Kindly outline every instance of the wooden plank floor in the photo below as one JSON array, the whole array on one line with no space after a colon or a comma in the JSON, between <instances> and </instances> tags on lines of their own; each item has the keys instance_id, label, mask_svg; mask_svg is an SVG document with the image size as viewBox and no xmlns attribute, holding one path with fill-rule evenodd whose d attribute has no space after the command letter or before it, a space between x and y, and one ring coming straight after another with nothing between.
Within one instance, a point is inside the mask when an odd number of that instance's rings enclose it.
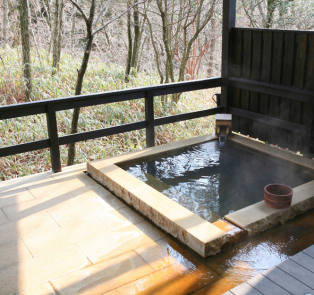
<instances>
[{"instance_id":1,"label":"wooden plank floor","mask_svg":"<svg viewBox=\"0 0 314 295\"><path fill-rule=\"evenodd\" d=\"M276 294L284 295L288 294L301 295L314 295L314 244L308 248L293 256L268 270L260 274L255 277L223 294L224 295L278 295Z\"/></svg>"}]
</instances>

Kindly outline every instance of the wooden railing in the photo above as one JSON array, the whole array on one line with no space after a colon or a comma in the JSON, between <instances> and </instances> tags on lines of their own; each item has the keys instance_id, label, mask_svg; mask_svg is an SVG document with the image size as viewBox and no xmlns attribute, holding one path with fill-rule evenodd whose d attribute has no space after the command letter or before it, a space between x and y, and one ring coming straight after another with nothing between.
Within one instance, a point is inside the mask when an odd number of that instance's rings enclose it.
<instances>
[{"instance_id":1,"label":"wooden railing","mask_svg":"<svg viewBox=\"0 0 314 295\"><path fill-rule=\"evenodd\" d=\"M22 144L0 148L0 157L2 157L46 148L50 148L52 168L53 172L61 172L60 152L59 147L63 145L97 138L117 134L146 128L146 143L147 147L153 147L155 142L154 133L154 127L166 124L193 119L216 114L224 111L224 107L220 106L215 108L164 117L155 119L154 116L154 96L159 96L218 87L225 87L226 79L220 77L218 78L208 79L151 86L117 91L77 96L26 103L4 106L0 107L0 120L9 119L46 113L48 133L49 138ZM145 120L113 127L78 133L59 137L58 132L56 116L56 112L64 110L132 100L145 98Z\"/></svg>"}]
</instances>

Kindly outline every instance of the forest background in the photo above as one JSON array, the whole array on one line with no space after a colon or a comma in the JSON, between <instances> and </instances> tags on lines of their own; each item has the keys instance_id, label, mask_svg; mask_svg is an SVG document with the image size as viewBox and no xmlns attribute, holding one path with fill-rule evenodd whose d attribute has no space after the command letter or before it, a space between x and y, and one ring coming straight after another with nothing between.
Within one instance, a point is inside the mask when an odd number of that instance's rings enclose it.
<instances>
[{"instance_id":1,"label":"forest background","mask_svg":"<svg viewBox=\"0 0 314 295\"><path fill-rule=\"evenodd\" d=\"M129 88L220 76L222 16L222 0L109 0L104 2L97 0L2 0L0 8L0 105L4 105ZM250 27L308 30L314 30L314 0L237 0L237 27ZM129 123L144 119L144 99L57 112L58 130L59 136ZM127 151L139 150L145 147L145 129L77 143L72 146L64 146L60 147L62 165L80 163L110 156ZM0 147L3 147L48 138L45 114L0 121ZM169 96L155 97L155 116L159 117L214 107L215 103L211 96L220 89L211 89ZM0 180L3 180L44 171L51 169L49 150L45 149L7 157L0 158ZM161 126L155 128L157 145L213 132L214 116Z\"/></svg>"}]
</instances>

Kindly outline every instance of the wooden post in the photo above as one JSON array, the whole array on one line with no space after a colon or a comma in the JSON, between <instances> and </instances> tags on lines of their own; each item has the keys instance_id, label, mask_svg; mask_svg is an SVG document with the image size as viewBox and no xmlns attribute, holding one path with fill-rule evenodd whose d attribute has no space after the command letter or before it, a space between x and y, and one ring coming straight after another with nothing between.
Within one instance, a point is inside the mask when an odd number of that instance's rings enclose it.
<instances>
[{"instance_id":1,"label":"wooden post","mask_svg":"<svg viewBox=\"0 0 314 295\"><path fill-rule=\"evenodd\" d=\"M231 30L235 27L236 13L236 0L223 0L223 18L222 41L222 63L221 76L224 78L229 78L230 74L231 51L234 49L235 45L231 37ZM221 105L225 107L228 114L228 106L229 108L228 101L231 95L227 80L227 85L224 87L222 87L221 94L222 94L221 99Z\"/></svg>"},{"instance_id":2,"label":"wooden post","mask_svg":"<svg viewBox=\"0 0 314 295\"><path fill-rule=\"evenodd\" d=\"M46 113L47 119L48 134L50 141L50 151L51 157L52 171L55 173L60 172L62 171L61 167L60 154L59 145L59 141L57 127L57 123L55 109L54 105L50 104L51 105L47 105L47 115Z\"/></svg>"},{"instance_id":3,"label":"wooden post","mask_svg":"<svg viewBox=\"0 0 314 295\"><path fill-rule=\"evenodd\" d=\"M155 144L154 125L154 101L153 90L148 90L150 91L146 91L145 104L145 116L147 124L146 129L146 147L153 147Z\"/></svg>"},{"instance_id":4,"label":"wooden post","mask_svg":"<svg viewBox=\"0 0 314 295\"><path fill-rule=\"evenodd\" d=\"M303 154L304 156L309 158L312 156L311 153L311 147L313 128L313 122L314 108L314 104L313 99L310 99L308 103L307 110L307 116L305 121L307 130L307 133L304 138L304 147Z\"/></svg>"}]
</instances>

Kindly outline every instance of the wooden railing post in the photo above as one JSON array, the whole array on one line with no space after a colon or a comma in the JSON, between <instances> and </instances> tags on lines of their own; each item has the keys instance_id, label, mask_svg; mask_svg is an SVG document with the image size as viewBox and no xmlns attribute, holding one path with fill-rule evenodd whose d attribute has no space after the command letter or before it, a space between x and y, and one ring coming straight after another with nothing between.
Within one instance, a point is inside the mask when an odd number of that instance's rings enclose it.
<instances>
[{"instance_id":1,"label":"wooden railing post","mask_svg":"<svg viewBox=\"0 0 314 295\"><path fill-rule=\"evenodd\" d=\"M223 78L227 78L230 76L231 56L231 52L235 46L232 41L231 34L231 30L235 27L236 15L236 0L223 0L223 17L222 40L222 66L221 73ZM221 88L221 105L225 107L227 113L229 108L228 101L229 97L231 97L230 88L228 85L228 79L226 85L226 86Z\"/></svg>"},{"instance_id":2,"label":"wooden railing post","mask_svg":"<svg viewBox=\"0 0 314 295\"><path fill-rule=\"evenodd\" d=\"M306 124L307 134L305 135L304 142L304 149L303 153L305 157L311 157L311 146L313 130L313 126L314 108L314 104L313 99L309 99L308 105L307 108Z\"/></svg>"},{"instance_id":3,"label":"wooden railing post","mask_svg":"<svg viewBox=\"0 0 314 295\"><path fill-rule=\"evenodd\" d=\"M49 104L51 105L47 105L47 114L46 112L47 120L48 134L50 141L50 148L51 160L52 170L54 173L61 172L61 163L60 158L59 141L57 128L57 124L55 108L53 104Z\"/></svg>"},{"instance_id":4,"label":"wooden railing post","mask_svg":"<svg viewBox=\"0 0 314 295\"><path fill-rule=\"evenodd\" d=\"M153 90L148 90L147 92L146 90L145 103L145 118L147 123L146 130L146 147L153 147L155 144L154 124L154 101Z\"/></svg>"}]
</instances>

